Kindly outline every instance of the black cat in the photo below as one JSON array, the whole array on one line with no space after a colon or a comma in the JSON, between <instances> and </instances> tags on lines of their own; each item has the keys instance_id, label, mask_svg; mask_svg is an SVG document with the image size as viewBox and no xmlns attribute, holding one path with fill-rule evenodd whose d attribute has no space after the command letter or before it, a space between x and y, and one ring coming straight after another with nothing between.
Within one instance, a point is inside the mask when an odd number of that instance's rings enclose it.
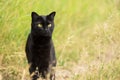
<instances>
[{"instance_id":1,"label":"black cat","mask_svg":"<svg viewBox=\"0 0 120 80\"><path fill-rule=\"evenodd\" d=\"M56 65L56 62L55 51L52 39L52 35L54 28L54 17L56 13L57 12L53 12L48 15L39 15L35 12L32 12L31 17L32 17L31 30L31 31L28 37L26 45L26 49L25 49L28 62L30 64L30 68L29 69L30 75L34 75L32 76L32 80L38 80L36 79L40 77L38 76L40 76L45 79L47 79L47 75L50 74L49 78L51 79L49 80L55 80L55 75L53 67L57 66Z\"/></svg>"}]
</instances>

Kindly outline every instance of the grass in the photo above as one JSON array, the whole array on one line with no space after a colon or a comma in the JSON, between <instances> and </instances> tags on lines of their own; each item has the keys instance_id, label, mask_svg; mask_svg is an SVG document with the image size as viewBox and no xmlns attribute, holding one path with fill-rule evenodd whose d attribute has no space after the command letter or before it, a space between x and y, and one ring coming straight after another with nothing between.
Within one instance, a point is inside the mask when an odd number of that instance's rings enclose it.
<instances>
[{"instance_id":1,"label":"grass","mask_svg":"<svg viewBox=\"0 0 120 80\"><path fill-rule=\"evenodd\" d=\"M53 38L56 50L57 58L58 61L56 70L56 74L57 80L119 80L120 78L120 64L119 66L120 60L120 17L119 0L77 0L73 1L63 0L59 1L55 0L46 0L48 1L40 0L30 0L32 1L26 0L8 0L10 1L1 0L0 3L0 58L0 80L29 80L28 66L24 50L25 45L27 37L30 31L31 19L31 11L35 11L40 14L47 14L51 12L52 11L56 11L57 13L55 17L55 26L56 26L53 34Z\"/></svg>"}]
</instances>

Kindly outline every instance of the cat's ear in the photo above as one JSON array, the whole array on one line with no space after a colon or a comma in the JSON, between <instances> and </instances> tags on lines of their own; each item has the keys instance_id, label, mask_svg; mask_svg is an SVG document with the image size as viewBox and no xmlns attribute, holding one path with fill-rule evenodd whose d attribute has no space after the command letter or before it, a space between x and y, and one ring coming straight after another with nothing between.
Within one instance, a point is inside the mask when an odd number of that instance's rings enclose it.
<instances>
[{"instance_id":1,"label":"cat's ear","mask_svg":"<svg viewBox=\"0 0 120 80\"><path fill-rule=\"evenodd\" d=\"M39 16L36 12L32 12L31 14L32 20L34 20Z\"/></svg>"},{"instance_id":2,"label":"cat's ear","mask_svg":"<svg viewBox=\"0 0 120 80\"><path fill-rule=\"evenodd\" d=\"M52 12L48 15L48 19L53 20L54 20L54 15L55 17L56 12Z\"/></svg>"}]
</instances>

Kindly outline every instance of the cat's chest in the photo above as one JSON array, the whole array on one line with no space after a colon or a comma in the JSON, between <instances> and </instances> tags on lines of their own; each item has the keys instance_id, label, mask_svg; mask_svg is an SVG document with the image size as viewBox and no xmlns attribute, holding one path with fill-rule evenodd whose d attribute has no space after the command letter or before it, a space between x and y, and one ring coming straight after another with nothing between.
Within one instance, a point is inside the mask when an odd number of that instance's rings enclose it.
<instances>
[{"instance_id":1,"label":"cat's chest","mask_svg":"<svg viewBox=\"0 0 120 80\"><path fill-rule=\"evenodd\" d=\"M51 46L49 45L33 45L32 48L32 53L38 55L46 55L50 54Z\"/></svg>"},{"instance_id":2,"label":"cat's chest","mask_svg":"<svg viewBox=\"0 0 120 80\"><path fill-rule=\"evenodd\" d=\"M33 53L32 51L34 61L38 62L42 62L40 63L44 62L44 63L49 61L50 55L50 47L48 46L43 47L39 46L36 47L36 45L33 49Z\"/></svg>"}]
</instances>

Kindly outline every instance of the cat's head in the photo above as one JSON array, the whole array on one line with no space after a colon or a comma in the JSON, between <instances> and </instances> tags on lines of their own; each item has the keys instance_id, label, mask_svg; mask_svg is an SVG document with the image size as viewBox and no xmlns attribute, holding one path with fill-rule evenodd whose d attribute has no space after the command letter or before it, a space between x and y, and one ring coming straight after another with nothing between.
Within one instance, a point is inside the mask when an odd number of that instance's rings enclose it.
<instances>
[{"instance_id":1,"label":"cat's head","mask_svg":"<svg viewBox=\"0 0 120 80\"><path fill-rule=\"evenodd\" d=\"M56 13L57 12L53 12L47 15L39 15L35 12L33 12L31 13L32 21L31 30L34 35L41 36L51 37L52 35L52 33L54 29L54 17Z\"/></svg>"}]
</instances>

